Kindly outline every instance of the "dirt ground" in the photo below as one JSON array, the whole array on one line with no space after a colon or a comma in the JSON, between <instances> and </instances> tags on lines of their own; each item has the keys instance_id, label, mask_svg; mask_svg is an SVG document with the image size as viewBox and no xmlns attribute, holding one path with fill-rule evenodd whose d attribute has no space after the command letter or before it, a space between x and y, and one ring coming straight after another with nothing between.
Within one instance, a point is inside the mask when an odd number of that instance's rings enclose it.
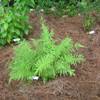
<instances>
[{"instance_id":1,"label":"dirt ground","mask_svg":"<svg viewBox=\"0 0 100 100\"><path fill-rule=\"evenodd\" d=\"M79 16L70 18L65 17L63 18L60 17L60 18L52 16L48 15L50 16L45 16L45 18L50 28L53 28L56 34L55 33L55 38L58 39L62 39L67 36L70 36L76 43L76 41L79 42L85 46L84 48L79 51L84 54L86 61L82 63L75 66L76 72L76 76L72 77L67 77L69 76L64 77L60 77L45 84L43 84L41 80L37 81L33 81L32 83L24 83L17 81L15 81L10 84L8 84L8 65L10 60L11 60L13 52L12 47L13 46L7 46L3 48L0 49L0 100L100 100L100 24L96 24L94 28L94 29L96 33L91 35L84 31L82 25L82 17ZM30 40L33 37L37 38L40 34L40 30L39 17L33 13L30 16L30 21L33 27L32 34L28 36Z\"/></svg>"}]
</instances>

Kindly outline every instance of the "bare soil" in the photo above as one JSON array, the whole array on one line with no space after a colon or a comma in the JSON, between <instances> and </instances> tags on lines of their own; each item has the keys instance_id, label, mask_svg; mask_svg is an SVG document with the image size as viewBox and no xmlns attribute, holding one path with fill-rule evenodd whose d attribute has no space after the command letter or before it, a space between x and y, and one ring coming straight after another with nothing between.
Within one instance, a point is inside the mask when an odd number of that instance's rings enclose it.
<instances>
[{"instance_id":1,"label":"bare soil","mask_svg":"<svg viewBox=\"0 0 100 100\"><path fill-rule=\"evenodd\" d=\"M12 58L13 53L12 46L7 46L3 48L0 49L0 100L100 100L100 24L96 24L94 28L94 29L96 32L95 34L89 35L87 31L86 33L83 29L82 22L83 17L78 16L70 18L66 17L62 18L52 16L48 15L50 16L45 16L46 21L51 29L52 27L56 33L54 37L55 38L59 40L60 40L66 37L66 36L70 36L75 42L79 42L85 46L84 48L79 51L84 54L86 61L76 66L75 65L76 72L76 76L72 77L67 77L69 76L64 77L60 77L45 84L43 84L41 80L37 81L33 81L32 83L27 83L23 82L15 81L10 84L8 82L8 66L9 62ZM31 40L33 36L34 37L36 38L40 36L40 30L39 17L33 13L31 13L30 17L30 21L33 27L32 32L28 38Z\"/></svg>"}]
</instances>

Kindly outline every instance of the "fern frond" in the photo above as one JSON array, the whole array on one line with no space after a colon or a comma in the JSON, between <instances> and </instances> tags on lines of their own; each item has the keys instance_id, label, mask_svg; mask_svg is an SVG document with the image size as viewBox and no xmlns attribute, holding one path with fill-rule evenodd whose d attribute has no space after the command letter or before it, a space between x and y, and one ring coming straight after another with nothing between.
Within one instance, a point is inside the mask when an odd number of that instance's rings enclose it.
<instances>
[{"instance_id":1,"label":"fern frond","mask_svg":"<svg viewBox=\"0 0 100 100\"><path fill-rule=\"evenodd\" d=\"M29 79L29 77L35 76L39 76L44 82L54 78L60 75L68 75L72 76L75 75L75 71L72 67L71 69L71 65L75 65L75 64L79 63L84 60L84 57L80 54L78 54L76 53L79 48L84 46L77 44L79 43L74 44L71 38L65 38L65 39L61 41L61 43L57 45L53 39L52 37L54 33L53 31L49 31L49 28L45 25L45 21L42 19L41 18L42 26L42 33L40 39L36 40L35 39L33 40L31 46L29 42L24 41L17 47L16 47L14 51L15 51L15 55L13 59L11 64L10 65L10 80L24 80Z\"/></svg>"},{"instance_id":2,"label":"fern frond","mask_svg":"<svg viewBox=\"0 0 100 100\"><path fill-rule=\"evenodd\" d=\"M23 41L20 45L14 48L15 52L14 50L14 57L10 65L10 80L21 80L28 79L29 76L32 76L32 74L31 70L30 70L33 64L33 61L34 57L30 55L34 55L34 53L32 49L31 48L29 43L25 41Z\"/></svg>"}]
</instances>

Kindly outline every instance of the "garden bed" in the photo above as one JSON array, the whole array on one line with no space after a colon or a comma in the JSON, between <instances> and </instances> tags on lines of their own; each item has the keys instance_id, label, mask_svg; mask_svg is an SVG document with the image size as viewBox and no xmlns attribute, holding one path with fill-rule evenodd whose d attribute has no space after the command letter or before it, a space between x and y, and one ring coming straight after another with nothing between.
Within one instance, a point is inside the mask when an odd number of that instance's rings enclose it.
<instances>
[{"instance_id":1,"label":"garden bed","mask_svg":"<svg viewBox=\"0 0 100 100\"><path fill-rule=\"evenodd\" d=\"M76 71L76 75L73 77L67 77L69 76L64 77L60 77L45 84L43 84L41 80L37 81L33 81L32 83L28 83L22 82L24 83L17 81L11 82L11 84L8 84L8 64L11 59L13 55L13 53L12 46L7 46L0 49L0 100L100 100L100 25L98 24L97 23L94 29L95 30L95 34L88 34L88 32L85 32L82 26L82 17L79 16L70 18L66 17L56 17L52 16L48 15L50 16L45 16L46 21L50 27L51 28L53 28L56 34L55 34L54 38L60 40L67 36L70 36L76 43L76 41L79 42L85 46L80 52L82 52L85 56L86 61L79 65L75 66ZM28 39L31 40L33 36L34 37L36 38L39 37L40 29L39 18L33 12L30 16L30 21L33 27L32 34L29 35Z\"/></svg>"}]
</instances>

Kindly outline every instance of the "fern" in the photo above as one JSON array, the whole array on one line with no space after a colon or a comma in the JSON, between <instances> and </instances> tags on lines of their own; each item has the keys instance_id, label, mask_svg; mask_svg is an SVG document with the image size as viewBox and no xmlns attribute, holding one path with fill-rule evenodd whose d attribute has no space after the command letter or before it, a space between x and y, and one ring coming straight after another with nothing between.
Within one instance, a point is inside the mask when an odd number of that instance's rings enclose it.
<instances>
[{"instance_id":1,"label":"fern","mask_svg":"<svg viewBox=\"0 0 100 100\"><path fill-rule=\"evenodd\" d=\"M74 44L72 40L73 39L68 38L68 37L63 40L62 41L61 43L57 45L53 39L52 37L54 33L53 31L49 31L49 28L45 25L45 21L41 18L42 28L42 32L40 38L40 39L32 41L31 46L28 42L24 41L16 48L15 49L15 56L10 65L10 80L24 80L29 79L29 77L35 76L39 76L44 82L54 78L60 75L68 75L72 76L75 75L75 71L76 70L72 69L71 65L75 65L75 64L79 63L84 60L84 57L81 55L76 53L79 48L83 46L78 43Z\"/></svg>"},{"instance_id":2,"label":"fern","mask_svg":"<svg viewBox=\"0 0 100 100\"><path fill-rule=\"evenodd\" d=\"M30 78L28 77L31 76L32 76L31 70L30 70L33 65L33 58L31 57L34 57L29 55L34 55L33 52L34 51L30 48L29 44L30 45L28 42L24 41L17 47L13 49L15 50L14 55L15 55L13 60L12 61L10 65L10 71L11 69L10 74L10 80L14 79L15 80L20 80L21 79L22 80Z\"/></svg>"}]
</instances>

